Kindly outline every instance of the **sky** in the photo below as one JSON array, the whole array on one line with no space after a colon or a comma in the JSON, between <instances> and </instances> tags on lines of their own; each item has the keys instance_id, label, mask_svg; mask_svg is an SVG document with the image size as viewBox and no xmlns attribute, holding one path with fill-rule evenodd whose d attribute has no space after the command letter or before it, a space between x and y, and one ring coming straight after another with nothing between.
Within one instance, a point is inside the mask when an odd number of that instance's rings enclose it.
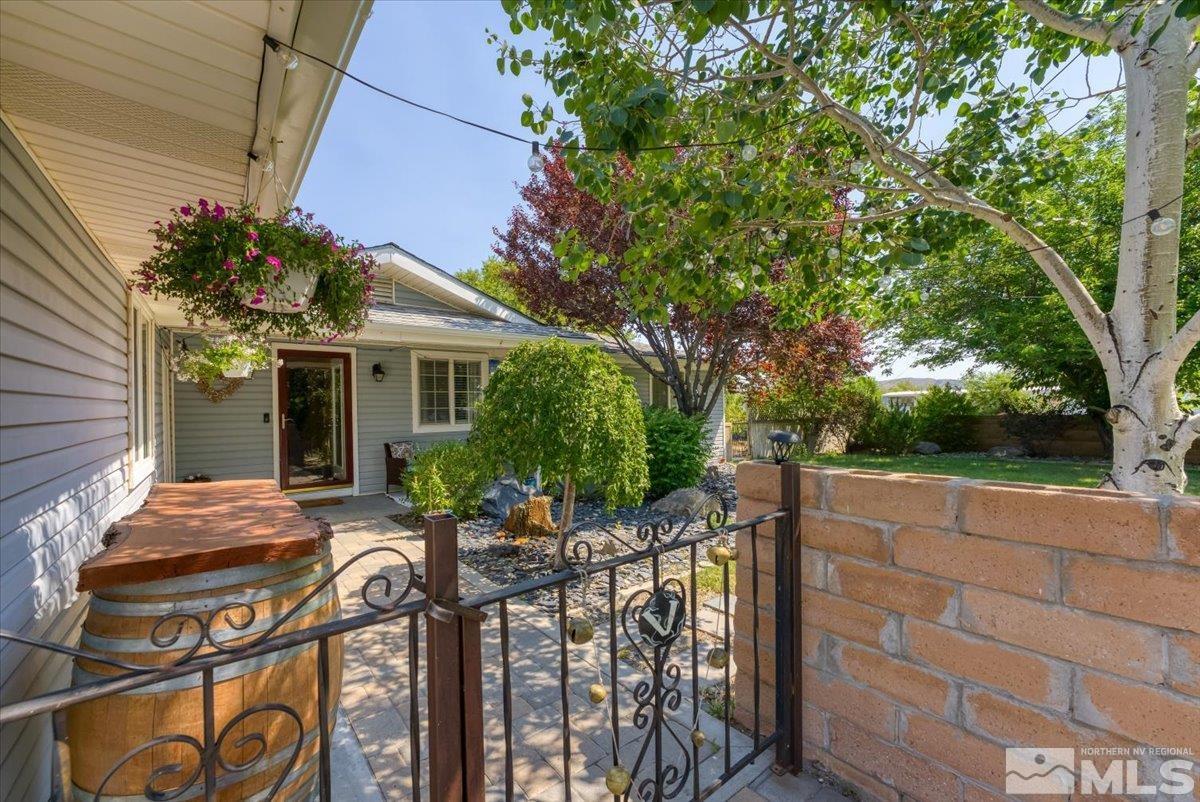
<instances>
[{"instance_id":1,"label":"sky","mask_svg":"<svg viewBox=\"0 0 1200 802\"><path fill-rule=\"evenodd\" d=\"M386 98L348 80L343 80L296 202L336 232L369 245L392 242L451 273L476 267L491 254L494 227L503 227L518 198L516 184L528 179L529 146L455 123ZM488 28L508 34L507 19L497 0L377 0L348 67L353 74L410 99L525 138L530 135L519 124L523 93L529 92L540 105L551 96L532 69L527 69L518 77L496 71L496 49L486 42ZM914 365L920 355L875 367L873 376L959 378L973 365L969 361L937 369ZM1085 94L1083 58L1054 80L1054 87L1077 94ZM1094 87L1112 85L1113 63L1092 64L1090 72ZM1006 70L1009 81L1021 81L1022 54L1014 54ZM1057 117L1053 125L1059 131L1075 122L1087 107ZM526 34L519 41L539 54L538 41ZM923 131L923 138L937 140L936 124ZM324 69L309 62L299 69Z\"/></svg>"}]
</instances>

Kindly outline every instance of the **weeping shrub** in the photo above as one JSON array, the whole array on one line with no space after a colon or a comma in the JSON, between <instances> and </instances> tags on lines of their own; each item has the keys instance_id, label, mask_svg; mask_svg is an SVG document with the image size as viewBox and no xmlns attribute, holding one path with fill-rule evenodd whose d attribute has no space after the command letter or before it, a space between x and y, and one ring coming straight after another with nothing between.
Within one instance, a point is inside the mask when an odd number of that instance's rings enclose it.
<instances>
[{"instance_id":1,"label":"weeping shrub","mask_svg":"<svg viewBox=\"0 0 1200 802\"><path fill-rule=\"evenodd\" d=\"M907 408L881 405L873 413L863 427L858 439L867 448L889 454L902 454L910 452L920 438L916 416Z\"/></svg>"},{"instance_id":2,"label":"weeping shrub","mask_svg":"<svg viewBox=\"0 0 1200 802\"><path fill-rule=\"evenodd\" d=\"M946 452L959 452L972 450L975 443L973 423L976 412L974 406L964 394L946 387L934 386L920 396L913 410L919 439L936 443Z\"/></svg>"},{"instance_id":3,"label":"weeping shrub","mask_svg":"<svg viewBox=\"0 0 1200 802\"><path fill-rule=\"evenodd\" d=\"M404 478L404 487L412 502L414 512L424 514L448 510L460 518L472 518L478 513L484 492L492 478L477 450L468 441L444 441L432 444L416 453Z\"/></svg>"},{"instance_id":4,"label":"weeping shrub","mask_svg":"<svg viewBox=\"0 0 1200 802\"><path fill-rule=\"evenodd\" d=\"M646 432L647 450L646 458L649 475L649 496L653 499L660 498L677 489L695 486L702 478L710 456L706 440L706 420L700 416L686 416L676 410L647 406L643 408Z\"/></svg>"}]
</instances>

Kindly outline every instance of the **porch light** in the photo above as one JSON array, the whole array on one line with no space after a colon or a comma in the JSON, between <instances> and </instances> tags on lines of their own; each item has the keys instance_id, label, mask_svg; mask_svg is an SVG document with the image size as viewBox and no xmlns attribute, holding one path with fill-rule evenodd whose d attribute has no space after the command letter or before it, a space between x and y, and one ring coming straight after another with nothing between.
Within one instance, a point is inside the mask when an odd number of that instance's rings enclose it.
<instances>
[{"instance_id":1,"label":"porch light","mask_svg":"<svg viewBox=\"0 0 1200 802\"><path fill-rule=\"evenodd\" d=\"M381 363L378 362L373 364L371 371L371 375L376 382L381 382L385 379L386 374Z\"/></svg>"},{"instance_id":2,"label":"porch light","mask_svg":"<svg viewBox=\"0 0 1200 802\"><path fill-rule=\"evenodd\" d=\"M772 458L777 465L788 461L795 445L800 442L800 437L797 433L780 430L773 430L767 435L771 445Z\"/></svg>"}]
</instances>

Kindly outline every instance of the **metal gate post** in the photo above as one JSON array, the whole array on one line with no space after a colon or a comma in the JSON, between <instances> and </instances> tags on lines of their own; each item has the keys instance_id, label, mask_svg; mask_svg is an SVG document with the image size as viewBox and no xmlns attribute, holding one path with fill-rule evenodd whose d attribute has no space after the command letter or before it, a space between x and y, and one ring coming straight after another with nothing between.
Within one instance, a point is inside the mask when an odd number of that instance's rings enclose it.
<instances>
[{"instance_id":1,"label":"metal gate post","mask_svg":"<svg viewBox=\"0 0 1200 802\"><path fill-rule=\"evenodd\" d=\"M776 747L776 764L778 768L795 773L802 768L802 732L801 724L802 698L800 662L801 619L799 613L800 573L801 466L795 463L785 462L780 465L781 483L780 506L789 514L776 523L775 535L776 553L775 565L776 665L776 725L782 735Z\"/></svg>"},{"instance_id":2,"label":"metal gate post","mask_svg":"<svg viewBox=\"0 0 1200 802\"><path fill-rule=\"evenodd\" d=\"M485 614L459 606L457 520L452 514L425 515L424 524L427 655L426 663L428 710L430 799L451 802L482 802L484 794L482 717L482 678L480 624ZM420 726L414 720L409 726Z\"/></svg>"}]
</instances>

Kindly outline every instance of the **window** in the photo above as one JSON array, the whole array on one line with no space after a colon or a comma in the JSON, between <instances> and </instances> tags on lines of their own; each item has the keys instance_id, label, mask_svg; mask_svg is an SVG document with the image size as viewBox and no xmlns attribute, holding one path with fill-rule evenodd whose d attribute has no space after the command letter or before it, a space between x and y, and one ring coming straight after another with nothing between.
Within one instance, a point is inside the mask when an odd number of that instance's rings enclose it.
<instances>
[{"instance_id":1,"label":"window","mask_svg":"<svg viewBox=\"0 0 1200 802\"><path fill-rule=\"evenodd\" d=\"M141 306L131 300L130 311L128 400L129 406L128 424L130 447L130 459L132 466L131 481L138 483L147 471L153 470L154 445L153 374L154 355L153 348L153 329L150 319Z\"/></svg>"},{"instance_id":2,"label":"window","mask_svg":"<svg viewBox=\"0 0 1200 802\"><path fill-rule=\"evenodd\" d=\"M475 405L486 384L486 357L471 355L414 354L415 400L414 430L467 429L474 421Z\"/></svg>"}]
</instances>

